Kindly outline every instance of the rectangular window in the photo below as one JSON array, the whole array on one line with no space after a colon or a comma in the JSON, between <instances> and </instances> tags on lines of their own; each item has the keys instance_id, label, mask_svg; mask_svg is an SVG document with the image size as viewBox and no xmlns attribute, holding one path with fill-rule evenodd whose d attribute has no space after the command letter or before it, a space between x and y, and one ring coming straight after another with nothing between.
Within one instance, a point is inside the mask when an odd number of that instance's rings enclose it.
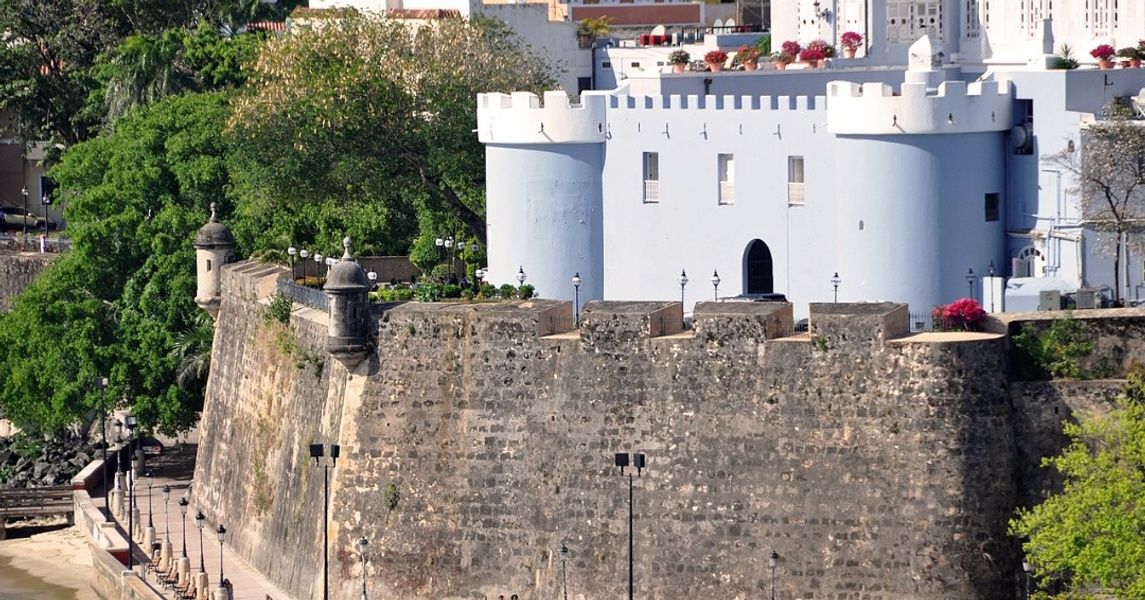
<instances>
[{"instance_id":1,"label":"rectangular window","mask_svg":"<svg viewBox=\"0 0 1145 600\"><path fill-rule=\"evenodd\" d=\"M966 0L965 13L965 34L967 38L978 38L980 34L980 28L981 24L979 10L979 0Z\"/></svg>"},{"instance_id":2,"label":"rectangular window","mask_svg":"<svg viewBox=\"0 0 1145 600\"><path fill-rule=\"evenodd\" d=\"M999 220L999 215L1000 193L986 193L984 199L985 221L990 222L994 222Z\"/></svg>"},{"instance_id":3,"label":"rectangular window","mask_svg":"<svg viewBox=\"0 0 1145 600\"><path fill-rule=\"evenodd\" d=\"M659 203L659 166L658 153L654 152L643 152L643 201L646 203Z\"/></svg>"},{"instance_id":4,"label":"rectangular window","mask_svg":"<svg viewBox=\"0 0 1145 600\"><path fill-rule=\"evenodd\" d=\"M611 62L609 61L603 61L601 64L601 68L604 69L611 69L612 67Z\"/></svg>"},{"instance_id":5,"label":"rectangular window","mask_svg":"<svg viewBox=\"0 0 1145 600\"><path fill-rule=\"evenodd\" d=\"M730 154L719 154L717 166L718 174L718 203L722 205L734 204L734 155Z\"/></svg>"},{"instance_id":6,"label":"rectangular window","mask_svg":"<svg viewBox=\"0 0 1145 600\"><path fill-rule=\"evenodd\" d=\"M804 158L801 156L788 156L788 203L791 205L802 205L805 203L804 176Z\"/></svg>"}]
</instances>

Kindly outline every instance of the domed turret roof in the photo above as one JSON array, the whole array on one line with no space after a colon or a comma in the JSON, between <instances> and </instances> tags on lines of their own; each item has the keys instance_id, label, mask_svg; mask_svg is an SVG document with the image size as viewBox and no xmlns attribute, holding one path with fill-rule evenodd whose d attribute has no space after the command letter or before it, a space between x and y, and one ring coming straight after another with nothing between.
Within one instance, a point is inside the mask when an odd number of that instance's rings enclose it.
<instances>
[{"instance_id":1,"label":"domed turret roof","mask_svg":"<svg viewBox=\"0 0 1145 600\"><path fill-rule=\"evenodd\" d=\"M353 291L361 289L368 289L369 285L367 275L360 265L354 261L350 251L351 247L351 239L347 237L343 240L345 251L341 260L331 268L328 274L324 290L337 291Z\"/></svg>"},{"instance_id":2,"label":"domed turret roof","mask_svg":"<svg viewBox=\"0 0 1145 600\"><path fill-rule=\"evenodd\" d=\"M216 207L215 203L211 203L211 215L208 223L198 230L194 246L201 249L233 247L235 243L234 237L227 226L219 221L216 214Z\"/></svg>"}]
</instances>

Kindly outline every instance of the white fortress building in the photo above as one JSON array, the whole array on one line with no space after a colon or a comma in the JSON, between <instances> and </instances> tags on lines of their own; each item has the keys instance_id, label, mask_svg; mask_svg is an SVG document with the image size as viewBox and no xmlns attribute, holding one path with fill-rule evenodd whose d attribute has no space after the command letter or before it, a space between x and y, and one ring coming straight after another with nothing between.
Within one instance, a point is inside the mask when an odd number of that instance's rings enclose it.
<instances>
[{"instance_id":1,"label":"white fortress building","mask_svg":"<svg viewBox=\"0 0 1145 600\"><path fill-rule=\"evenodd\" d=\"M573 101L564 92L483 94L478 99L478 137L487 147L488 280L510 282L521 268L543 297L573 299L573 273L581 276L580 299L679 299L679 274L687 271L686 306L713 298L712 274L718 270L720 298L748 293L782 293L799 308L818 300L908 302L916 313L970 294L1002 311L1004 284L1016 310L1021 289L1073 292L1081 288L1102 288L1112 298L1113 256L1079 212L1070 176L1046 157L1068 148L1085 153L1080 135L1118 97L1130 107L1145 98L1145 68L1098 69L1088 52L1099 44L1135 47L1145 36L1145 0L1056 0L995 1L967 0L796 0L772 3L773 44L822 38L836 44L845 30L862 33L864 44L855 59L834 59L827 68L675 74L658 65L628 71L615 90L586 92ZM1120 296L1132 302L1145 300L1142 254L1124 254ZM1082 64L1078 70L1050 70L1051 58L1064 42Z\"/></svg>"}]
</instances>

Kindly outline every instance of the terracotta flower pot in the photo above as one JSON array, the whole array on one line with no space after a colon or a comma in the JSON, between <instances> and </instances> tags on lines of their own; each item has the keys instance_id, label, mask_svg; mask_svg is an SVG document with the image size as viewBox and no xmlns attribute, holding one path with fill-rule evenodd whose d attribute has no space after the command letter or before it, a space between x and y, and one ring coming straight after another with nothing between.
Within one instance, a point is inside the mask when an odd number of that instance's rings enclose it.
<instances>
[{"instance_id":1,"label":"terracotta flower pot","mask_svg":"<svg viewBox=\"0 0 1145 600\"><path fill-rule=\"evenodd\" d=\"M1114 68L1114 62L1110 59L1099 59L1098 65L1100 70L1110 70Z\"/></svg>"},{"instance_id":2,"label":"terracotta flower pot","mask_svg":"<svg viewBox=\"0 0 1145 600\"><path fill-rule=\"evenodd\" d=\"M674 73L684 73L686 65L682 64L673 64L672 69Z\"/></svg>"},{"instance_id":3,"label":"terracotta flower pot","mask_svg":"<svg viewBox=\"0 0 1145 600\"><path fill-rule=\"evenodd\" d=\"M723 67L723 63L708 62L707 65L711 72L717 72L721 71Z\"/></svg>"},{"instance_id":4,"label":"terracotta flower pot","mask_svg":"<svg viewBox=\"0 0 1145 600\"><path fill-rule=\"evenodd\" d=\"M745 71L754 71L757 69L757 65L755 61L751 61L743 63Z\"/></svg>"},{"instance_id":5,"label":"terracotta flower pot","mask_svg":"<svg viewBox=\"0 0 1145 600\"><path fill-rule=\"evenodd\" d=\"M1141 66L1141 59L1139 58L1133 58L1135 59L1131 59L1131 67L1134 68L1140 68Z\"/></svg>"},{"instance_id":6,"label":"terracotta flower pot","mask_svg":"<svg viewBox=\"0 0 1145 600\"><path fill-rule=\"evenodd\" d=\"M844 48L844 58L851 59L855 58L856 53L857 49L853 48Z\"/></svg>"},{"instance_id":7,"label":"terracotta flower pot","mask_svg":"<svg viewBox=\"0 0 1145 600\"><path fill-rule=\"evenodd\" d=\"M1131 68L1131 63L1132 65L1131 59L1121 59L1120 62L1122 68Z\"/></svg>"},{"instance_id":8,"label":"terracotta flower pot","mask_svg":"<svg viewBox=\"0 0 1145 600\"><path fill-rule=\"evenodd\" d=\"M776 70L785 70L787 66L787 63L783 62L774 62Z\"/></svg>"}]
</instances>

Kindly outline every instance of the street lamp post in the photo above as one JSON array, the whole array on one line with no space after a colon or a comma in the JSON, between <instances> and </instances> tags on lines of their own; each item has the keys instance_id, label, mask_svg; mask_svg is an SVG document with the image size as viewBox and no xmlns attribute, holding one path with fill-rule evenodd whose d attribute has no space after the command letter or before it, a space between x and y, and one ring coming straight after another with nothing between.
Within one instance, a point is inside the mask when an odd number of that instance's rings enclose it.
<instances>
[{"instance_id":1,"label":"street lamp post","mask_svg":"<svg viewBox=\"0 0 1145 600\"><path fill-rule=\"evenodd\" d=\"M628 571L628 599L632 600L634 596L634 576L633 572L634 556L634 524L633 491L633 475L630 469L628 474L629 482L629 517L628 522L629 528ZM625 467L629 467L631 458L631 466L635 466L638 477L645 466L645 455L641 453L615 453L615 466L619 467L623 477Z\"/></svg>"},{"instance_id":2,"label":"street lamp post","mask_svg":"<svg viewBox=\"0 0 1145 600\"><path fill-rule=\"evenodd\" d=\"M527 278L526 274L523 270L523 266L519 266L519 269L516 275L516 278L519 283L519 286L523 286Z\"/></svg>"},{"instance_id":3,"label":"street lamp post","mask_svg":"<svg viewBox=\"0 0 1145 600\"><path fill-rule=\"evenodd\" d=\"M376 271L372 269L367 273L367 277L370 283L370 290L373 291L376 289L377 284L376 284L378 276Z\"/></svg>"},{"instance_id":4,"label":"street lamp post","mask_svg":"<svg viewBox=\"0 0 1145 600\"><path fill-rule=\"evenodd\" d=\"M993 280L996 276L996 269L993 260L991 259L988 265L987 275L990 279L989 285L990 287L990 311L992 314L995 310L994 306L994 282Z\"/></svg>"},{"instance_id":5,"label":"street lamp post","mask_svg":"<svg viewBox=\"0 0 1145 600\"><path fill-rule=\"evenodd\" d=\"M22 230L26 243L27 231L27 225L28 203L28 192L26 187L22 187L21 194L23 199L23 203L24 211L22 217L22 221L23 225Z\"/></svg>"},{"instance_id":6,"label":"street lamp post","mask_svg":"<svg viewBox=\"0 0 1145 600\"><path fill-rule=\"evenodd\" d=\"M128 535L128 570L133 570L133 551L132 549L134 532L135 516L134 481L136 457L134 451L134 430L137 424L135 415L127 415L125 419L125 425L129 433L128 441L129 461L131 464L131 471L128 478L128 516L129 520Z\"/></svg>"},{"instance_id":7,"label":"street lamp post","mask_svg":"<svg viewBox=\"0 0 1145 600\"><path fill-rule=\"evenodd\" d=\"M830 280L833 287L834 297L834 303L837 303L838 295L838 288L841 283L841 279L838 273L839 272L835 272Z\"/></svg>"},{"instance_id":8,"label":"street lamp post","mask_svg":"<svg viewBox=\"0 0 1145 600\"><path fill-rule=\"evenodd\" d=\"M203 541L203 531L205 524L205 515L199 510L196 514L194 518L197 527L199 531L200 551L200 567L199 569L200 573L205 574L204 548Z\"/></svg>"},{"instance_id":9,"label":"street lamp post","mask_svg":"<svg viewBox=\"0 0 1145 600\"><path fill-rule=\"evenodd\" d=\"M779 558L779 556L777 552L773 550L768 558L768 562L771 578L771 594L770 596L771 600L775 600L776 596L776 569Z\"/></svg>"},{"instance_id":10,"label":"street lamp post","mask_svg":"<svg viewBox=\"0 0 1145 600\"><path fill-rule=\"evenodd\" d=\"M576 272L570 281L574 287L574 304L575 324L579 329L579 288L582 282L579 272Z\"/></svg>"},{"instance_id":11,"label":"street lamp post","mask_svg":"<svg viewBox=\"0 0 1145 600\"><path fill-rule=\"evenodd\" d=\"M970 268L965 276L965 279L967 282L969 290L969 297L974 299L974 292L975 284L977 277L974 273L972 268Z\"/></svg>"},{"instance_id":12,"label":"street lamp post","mask_svg":"<svg viewBox=\"0 0 1145 600\"><path fill-rule=\"evenodd\" d=\"M361 600L367 600L366 575L366 559L365 552L369 542L365 536L359 538L357 543L362 571L361 584Z\"/></svg>"},{"instance_id":13,"label":"street lamp post","mask_svg":"<svg viewBox=\"0 0 1145 600\"><path fill-rule=\"evenodd\" d=\"M297 277L296 268L295 258L298 253L298 249L294 246L290 246L287 250L288 255L290 256L290 260L292 272L292 281L296 281Z\"/></svg>"},{"instance_id":14,"label":"street lamp post","mask_svg":"<svg viewBox=\"0 0 1145 600\"><path fill-rule=\"evenodd\" d=\"M561 558L562 574L562 578L563 600L568 600L567 571L567 560L569 553L569 549L566 544L562 541L558 549Z\"/></svg>"},{"instance_id":15,"label":"street lamp post","mask_svg":"<svg viewBox=\"0 0 1145 600\"><path fill-rule=\"evenodd\" d=\"M221 599L229 600L229 590L225 587L225 582L223 566L223 543L225 539L227 530L220 522L216 531L219 543L220 566L219 585L216 598Z\"/></svg>"},{"instance_id":16,"label":"street lamp post","mask_svg":"<svg viewBox=\"0 0 1145 600\"><path fill-rule=\"evenodd\" d=\"M714 290L714 301L718 301L718 287L721 283L721 279L718 273L718 270L714 270L711 280Z\"/></svg>"},{"instance_id":17,"label":"street lamp post","mask_svg":"<svg viewBox=\"0 0 1145 600\"><path fill-rule=\"evenodd\" d=\"M1023 577L1023 582L1024 598L1027 600L1030 598L1031 589L1031 574L1032 570L1029 561L1022 561Z\"/></svg>"},{"instance_id":18,"label":"street lamp post","mask_svg":"<svg viewBox=\"0 0 1145 600\"><path fill-rule=\"evenodd\" d=\"M180 576L180 581L184 583L189 574L189 559L187 554L186 539L186 516L189 504L188 497L185 495L179 500L178 505L181 516L182 544L181 554L178 566L178 572Z\"/></svg>"},{"instance_id":19,"label":"street lamp post","mask_svg":"<svg viewBox=\"0 0 1145 600\"><path fill-rule=\"evenodd\" d=\"M106 427L107 423L107 412L105 402L105 391L108 384L108 377L96 377L96 386L99 391L99 402L102 410L101 417L101 439L103 483L104 496L105 520L111 518L109 497L110 493L108 486L107 435Z\"/></svg>"},{"instance_id":20,"label":"street lamp post","mask_svg":"<svg viewBox=\"0 0 1145 600\"><path fill-rule=\"evenodd\" d=\"M324 477L324 508L322 525L323 537L323 599L327 600L329 596L328 581L328 481L329 471L335 467L340 453L340 445L331 443L328 455L324 444L310 444L310 456L315 465L323 469ZM331 460L327 463L321 460L324 456L329 456Z\"/></svg>"},{"instance_id":21,"label":"street lamp post","mask_svg":"<svg viewBox=\"0 0 1145 600\"><path fill-rule=\"evenodd\" d=\"M149 470L145 475L148 491L148 522L143 535L143 544L144 550L149 558L154 558L154 551L155 529L153 523L153 504L152 500L153 490L153 478L152 474Z\"/></svg>"},{"instance_id":22,"label":"street lamp post","mask_svg":"<svg viewBox=\"0 0 1145 600\"><path fill-rule=\"evenodd\" d=\"M306 279L307 275L306 274L307 260L310 255L309 251L304 248L299 251L300 262L301 264L302 276L303 284L305 284Z\"/></svg>"},{"instance_id":23,"label":"street lamp post","mask_svg":"<svg viewBox=\"0 0 1145 600\"><path fill-rule=\"evenodd\" d=\"M324 260L324 256L318 252L312 254L312 259L315 264L315 277L321 280L322 276L321 266Z\"/></svg>"},{"instance_id":24,"label":"street lamp post","mask_svg":"<svg viewBox=\"0 0 1145 600\"><path fill-rule=\"evenodd\" d=\"M681 294L682 327L686 328L686 319L684 318L685 288L689 280L685 270L683 268L680 275L678 278L678 282L680 286Z\"/></svg>"}]
</instances>

